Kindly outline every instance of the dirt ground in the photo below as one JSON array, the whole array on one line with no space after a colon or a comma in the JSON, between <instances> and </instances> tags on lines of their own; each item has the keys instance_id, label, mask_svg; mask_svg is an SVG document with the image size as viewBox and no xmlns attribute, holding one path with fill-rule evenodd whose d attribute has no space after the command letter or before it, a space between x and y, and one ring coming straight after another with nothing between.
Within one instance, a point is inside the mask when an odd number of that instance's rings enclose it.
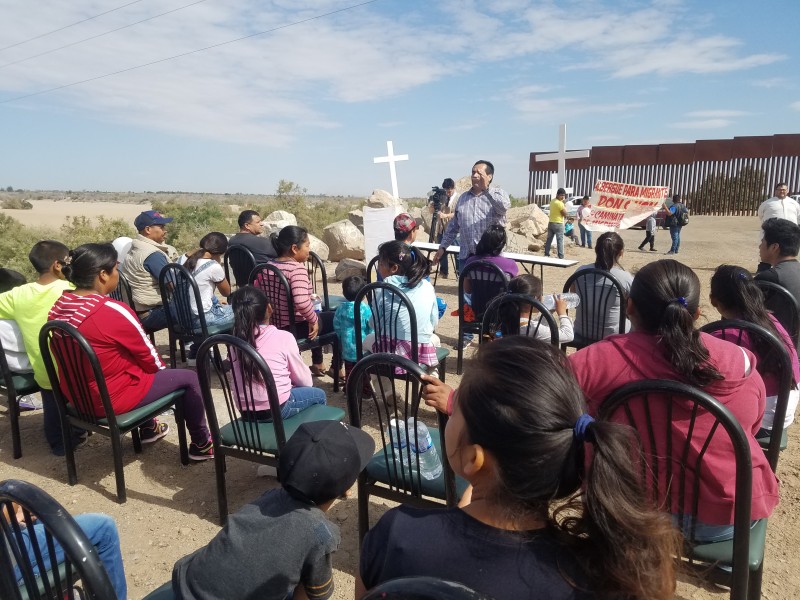
<instances>
[{"instance_id":1,"label":"dirt ground","mask_svg":"<svg viewBox=\"0 0 800 600\"><path fill-rule=\"evenodd\" d=\"M41 414L37 412L22 414L23 458L12 460L9 422L4 411L0 415L0 479L17 478L30 481L48 491L72 513L103 512L114 516L119 527L130 598L137 600L169 579L174 561L208 542L219 531L213 462L180 466L175 429L164 439L137 456L126 442L124 459L128 501L117 505L109 440L100 436L91 437L87 446L77 452L79 483L71 488L66 482L65 459L52 456L46 449L41 432ZM764 600L788 600L800 597L800 488L800 428L791 427L789 448L782 454L778 474L781 481L781 502L769 523L763 587ZM683 232L682 248L678 258L697 272L704 286L703 323L719 318L707 299L709 281L715 267L726 262L754 268L758 261L758 220L754 217L695 217ZM356 490L351 497L334 505L329 516L341 527L342 543L334 558L336 599L352 598L358 559ZM270 477L257 477L255 464L229 459L227 474L229 505L231 512L278 484ZM621 232L629 249L621 264L632 272L647 262L660 258L669 247L669 233L660 229L657 235L657 252L638 252L636 248L645 235L640 230ZM456 281L451 279L438 282L437 291L449 304L448 313L437 328L444 344L453 347L457 331L457 319L448 314L455 305ZM706 586L687 575L682 577L676 598L712 600L727 598L727 590ZM545 292L558 291L573 269L545 268ZM322 377L316 383L327 391L329 404L345 407L343 393L333 394L331 379ZM594 254L589 249L567 248L567 256L582 263L593 262ZM446 370L448 383L457 384L454 352ZM372 501L370 514L374 523L386 507ZM171 417L163 418L174 426ZM331 293L339 291L334 283Z\"/></svg>"}]
</instances>

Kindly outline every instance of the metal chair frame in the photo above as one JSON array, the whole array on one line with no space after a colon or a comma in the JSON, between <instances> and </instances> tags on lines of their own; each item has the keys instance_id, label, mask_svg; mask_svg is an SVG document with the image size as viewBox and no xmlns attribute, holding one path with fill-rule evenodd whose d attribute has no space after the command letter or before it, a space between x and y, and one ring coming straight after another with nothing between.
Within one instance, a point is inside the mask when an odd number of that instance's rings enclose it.
<instances>
[{"instance_id":1,"label":"metal chair frame","mask_svg":"<svg viewBox=\"0 0 800 600\"><path fill-rule=\"evenodd\" d=\"M761 290L767 307L775 313L776 317L780 316L785 318L782 320L778 319L787 331L794 344L796 349L800 352L800 299L795 298L789 290L782 286L773 282L756 279L753 280ZM785 322L787 315L791 320Z\"/></svg>"},{"instance_id":2,"label":"metal chair frame","mask_svg":"<svg viewBox=\"0 0 800 600\"><path fill-rule=\"evenodd\" d=\"M345 300L343 296L332 296L329 294L327 274L325 263L317 253L310 251L307 264L309 268L309 276L312 286L313 293L320 295L323 305L324 310L334 310ZM337 301L335 306L332 306L332 298ZM321 283L322 294L319 293Z\"/></svg>"},{"instance_id":3,"label":"metal chair frame","mask_svg":"<svg viewBox=\"0 0 800 600\"><path fill-rule=\"evenodd\" d=\"M366 272L367 274L367 282L369 283L378 282L378 276L377 278L378 271L379 255L375 255L370 261L367 266Z\"/></svg>"},{"instance_id":4,"label":"metal chair frame","mask_svg":"<svg viewBox=\"0 0 800 600\"><path fill-rule=\"evenodd\" d=\"M559 325L555 318L542 302L528 295L515 293L506 293L493 299L487 307L482 321L481 338L481 343L494 339L500 330L500 311L504 305L511 304L517 308L520 314L523 306L527 305L531 310L531 317L524 333L520 333L520 328L513 332L502 333L503 336L512 335L526 335L534 338L544 321L550 330L550 343L559 348ZM534 317L533 309L539 310L539 318Z\"/></svg>"},{"instance_id":5,"label":"metal chair frame","mask_svg":"<svg viewBox=\"0 0 800 600\"><path fill-rule=\"evenodd\" d=\"M563 287L563 293L570 292L573 286L581 299L580 309L576 309L576 316L574 320L576 335L574 341L560 345L564 351L567 347L582 348L601 340L605 337L606 322L612 311L612 303L618 296L619 300L619 322L618 333L623 334L626 328L626 308L627 296L620 282L610 271L594 268L577 270L568 278ZM586 302L591 288L593 303ZM578 329L582 332L579 340L578 336ZM590 320L590 312L594 318ZM606 281L611 284L607 286Z\"/></svg>"},{"instance_id":6,"label":"metal chair frame","mask_svg":"<svg viewBox=\"0 0 800 600\"><path fill-rule=\"evenodd\" d=\"M11 371L8 365L4 350L0 341L0 389L4 389L7 399L8 411L11 429L12 441L12 453L14 459L19 459L22 455L21 435L19 421L20 417L19 400L19 396L35 393L40 391L40 387L34 382L32 373L24 374L32 383L32 387L19 390L14 382L14 376L20 377L22 374Z\"/></svg>"},{"instance_id":7,"label":"metal chair frame","mask_svg":"<svg viewBox=\"0 0 800 600\"><path fill-rule=\"evenodd\" d=\"M233 285L234 280L237 288L249 283L248 277L256 263L255 257L251 250L243 245L237 244L228 247L223 259L223 265L226 279ZM231 278L231 272L233 275L233 281Z\"/></svg>"},{"instance_id":8,"label":"metal chair frame","mask_svg":"<svg viewBox=\"0 0 800 600\"><path fill-rule=\"evenodd\" d=\"M411 576L409 577L402 577L386 581L369 590L361 600L494 600L489 596L467 587L461 583L444 580L435 577L419 576Z\"/></svg>"}]
</instances>

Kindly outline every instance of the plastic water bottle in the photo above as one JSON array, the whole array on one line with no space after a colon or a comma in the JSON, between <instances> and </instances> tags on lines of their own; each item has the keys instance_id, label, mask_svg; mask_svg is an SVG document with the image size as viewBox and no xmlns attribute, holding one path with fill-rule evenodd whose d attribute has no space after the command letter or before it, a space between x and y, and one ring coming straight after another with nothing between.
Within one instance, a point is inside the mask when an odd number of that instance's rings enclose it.
<instances>
[{"instance_id":1,"label":"plastic water bottle","mask_svg":"<svg viewBox=\"0 0 800 600\"><path fill-rule=\"evenodd\" d=\"M310 296L313 306L315 312L321 312L323 307L322 306L322 300L320 296L316 294L311 294L311 296Z\"/></svg>"},{"instance_id":2,"label":"plastic water bottle","mask_svg":"<svg viewBox=\"0 0 800 600\"><path fill-rule=\"evenodd\" d=\"M561 294L547 294L542 297L542 302L547 309L551 311L555 309L555 300L557 296L565 300L567 304L567 309L572 309L576 307L580 304L580 298L578 294L574 293L563 293Z\"/></svg>"},{"instance_id":3,"label":"plastic water bottle","mask_svg":"<svg viewBox=\"0 0 800 600\"><path fill-rule=\"evenodd\" d=\"M407 469L409 465L409 456L406 450L407 446L406 423L402 420L392 419L389 421L388 432L390 441L396 461L403 464Z\"/></svg>"},{"instance_id":4,"label":"plastic water bottle","mask_svg":"<svg viewBox=\"0 0 800 600\"><path fill-rule=\"evenodd\" d=\"M431 436L427 427L423 422L417 420L416 425L416 436L414 432L414 417L408 419L409 441L413 452L418 456L420 473L425 479L430 480L435 479L442 474L443 468L436 449L433 445ZM416 469L416 461L411 467ZM419 446L416 445L418 440Z\"/></svg>"}]
</instances>

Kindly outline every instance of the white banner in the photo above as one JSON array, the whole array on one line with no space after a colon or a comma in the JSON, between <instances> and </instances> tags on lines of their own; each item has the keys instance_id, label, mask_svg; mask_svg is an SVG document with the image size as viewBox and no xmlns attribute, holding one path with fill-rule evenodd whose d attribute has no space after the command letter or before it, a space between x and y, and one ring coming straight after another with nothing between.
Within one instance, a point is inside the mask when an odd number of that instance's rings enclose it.
<instances>
[{"instance_id":1,"label":"white banner","mask_svg":"<svg viewBox=\"0 0 800 600\"><path fill-rule=\"evenodd\" d=\"M591 197L591 211L589 217L582 221L583 226L592 231L604 232L630 228L660 209L668 194L669 188L660 186L644 186L614 182L605 180L597 180L593 189Z\"/></svg>"}]
</instances>

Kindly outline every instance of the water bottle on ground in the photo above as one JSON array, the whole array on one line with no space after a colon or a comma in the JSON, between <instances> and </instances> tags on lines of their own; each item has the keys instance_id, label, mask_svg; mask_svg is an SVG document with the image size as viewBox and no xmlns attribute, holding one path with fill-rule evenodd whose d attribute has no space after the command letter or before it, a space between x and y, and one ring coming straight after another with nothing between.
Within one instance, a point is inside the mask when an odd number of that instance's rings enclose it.
<instances>
[{"instance_id":1,"label":"water bottle on ground","mask_svg":"<svg viewBox=\"0 0 800 600\"><path fill-rule=\"evenodd\" d=\"M414 431L414 417L408 419L409 439L411 449L414 453L412 468L416 468L416 459L418 456L420 473L426 480L431 480L435 479L442 474L443 469L441 461L435 448L432 443L432 439L429 431L426 425L417 419L416 424L416 435Z\"/></svg>"},{"instance_id":2,"label":"water bottle on ground","mask_svg":"<svg viewBox=\"0 0 800 600\"><path fill-rule=\"evenodd\" d=\"M551 311L555 309L555 300L557 296L565 300L567 304L567 309L572 309L576 307L580 304L580 298L578 294L574 293L563 293L561 294L547 294L542 297L542 302L547 309Z\"/></svg>"},{"instance_id":3,"label":"water bottle on ground","mask_svg":"<svg viewBox=\"0 0 800 600\"><path fill-rule=\"evenodd\" d=\"M395 458L395 460L404 465L408 469L409 463L408 453L406 450L407 446L406 423L401 419L399 420L394 418L389 421L388 432L390 441Z\"/></svg>"}]
</instances>

